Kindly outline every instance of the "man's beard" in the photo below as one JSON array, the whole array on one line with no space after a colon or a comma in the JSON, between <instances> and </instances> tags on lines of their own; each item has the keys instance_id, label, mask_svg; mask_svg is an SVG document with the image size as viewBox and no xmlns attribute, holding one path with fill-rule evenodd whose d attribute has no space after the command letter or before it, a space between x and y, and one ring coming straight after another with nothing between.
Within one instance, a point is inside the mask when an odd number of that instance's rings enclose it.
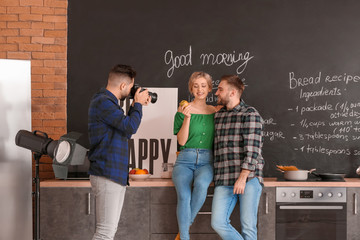
<instances>
[{"instance_id":1,"label":"man's beard","mask_svg":"<svg viewBox=\"0 0 360 240\"><path fill-rule=\"evenodd\" d=\"M227 105L228 101L227 101L224 99L218 97L217 104L225 106Z\"/></svg>"}]
</instances>

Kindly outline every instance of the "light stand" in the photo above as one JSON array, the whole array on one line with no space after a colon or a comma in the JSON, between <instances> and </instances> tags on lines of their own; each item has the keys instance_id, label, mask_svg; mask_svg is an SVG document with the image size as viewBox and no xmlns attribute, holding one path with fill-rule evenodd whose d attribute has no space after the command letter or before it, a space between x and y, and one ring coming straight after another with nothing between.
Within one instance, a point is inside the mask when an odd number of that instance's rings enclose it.
<instances>
[{"instance_id":1,"label":"light stand","mask_svg":"<svg viewBox=\"0 0 360 240\"><path fill-rule=\"evenodd\" d=\"M40 159L42 155L43 154L41 154L34 152L33 151L33 155L35 160L35 177L33 178L33 182L35 185L35 192L33 192L33 194L35 201L35 217L34 232L33 236L35 240L40 240L40 184L39 171Z\"/></svg>"}]
</instances>

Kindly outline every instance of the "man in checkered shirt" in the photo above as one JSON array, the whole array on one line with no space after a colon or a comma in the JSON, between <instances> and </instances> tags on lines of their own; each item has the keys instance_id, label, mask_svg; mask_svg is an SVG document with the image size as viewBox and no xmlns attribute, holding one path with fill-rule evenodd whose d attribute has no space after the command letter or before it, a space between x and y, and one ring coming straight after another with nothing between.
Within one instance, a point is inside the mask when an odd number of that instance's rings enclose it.
<instances>
[{"instance_id":1,"label":"man in checkered shirt","mask_svg":"<svg viewBox=\"0 0 360 240\"><path fill-rule=\"evenodd\" d=\"M214 167L214 178L215 186L212 210L212 217L211 222L212 226L222 239L227 240L244 240L257 240L257 214L259 202L262 190L264 161L262 157L263 133L263 120L255 108L246 105L241 96L245 88L243 83L237 75L227 75L222 77L216 95L218 98L218 104L225 106L215 114ZM230 223L230 216L238 200L240 204L241 235Z\"/></svg>"}]
</instances>

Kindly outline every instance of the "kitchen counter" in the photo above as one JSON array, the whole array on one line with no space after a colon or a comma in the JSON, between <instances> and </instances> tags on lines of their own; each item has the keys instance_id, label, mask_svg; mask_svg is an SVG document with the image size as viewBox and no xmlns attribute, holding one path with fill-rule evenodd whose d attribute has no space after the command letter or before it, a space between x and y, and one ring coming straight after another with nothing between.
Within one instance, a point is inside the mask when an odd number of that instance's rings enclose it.
<instances>
[{"instance_id":1,"label":"kitchen counter","mask_svg":"<svg viewBox=\"0 0 360 240\"><path fill-rule=\"evenodd\" d=\"M40 182L40 187L91 187L90 181L88 180L60 180L57 179L53 180L48 180ZM172 180L172 179L151 178L146 180L129 181L131 187L170 187L174 186Z\"/></svg>"},{"instance_id":2,"label":"kitchen counter","mask_svg":"<svg viewBox=\"0 0 360 240\"><path fill-rule=\"evenodd\" d=\"M306 181L302 182L298 181L277 181L277 178L264 178L264 187L295 187L299 186L304 187L350 187L360 187L360 178L345 178L345 182L336 182L314 181ZM91 187L90 180L48 180L40 182L40 187ZM172 179L151 178L143 181L130 181L130 187L173 187Z\"/></svg>"}]
</instances>

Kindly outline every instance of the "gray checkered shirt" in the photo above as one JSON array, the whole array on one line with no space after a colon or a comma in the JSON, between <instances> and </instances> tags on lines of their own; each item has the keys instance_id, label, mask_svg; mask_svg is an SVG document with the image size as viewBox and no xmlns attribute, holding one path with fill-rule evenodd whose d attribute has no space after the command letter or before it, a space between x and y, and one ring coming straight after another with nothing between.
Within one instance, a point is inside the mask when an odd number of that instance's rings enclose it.
<instances>
[{"instance_id":1,"label":"gray checkered shirt","mask_svg":"<svg viewBox=\"0 0 360 240\"><path fill-rule=\"evenodd\" d=\"M263 183L263 174L264 160L262 156L263 134L263 120L256 109L247 105L242 100L241 103L228 112L225 107L223 108L215 114L215 133L214 148L215 152L214 167L214 181L216 186L220 185L227 186L233 186L238 178L242 169L246 169L251 171L248 177L248 180L257 177L260 183Z\"/></svg>"}]
</instances>

